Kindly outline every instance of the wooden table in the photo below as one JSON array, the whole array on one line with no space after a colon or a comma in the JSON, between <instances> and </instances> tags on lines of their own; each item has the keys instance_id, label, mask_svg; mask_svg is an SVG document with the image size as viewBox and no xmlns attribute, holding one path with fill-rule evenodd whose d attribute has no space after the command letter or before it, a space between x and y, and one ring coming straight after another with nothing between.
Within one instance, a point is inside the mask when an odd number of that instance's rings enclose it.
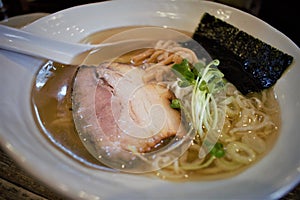
<instances>
[{"instance_id":1,"label":"wooden table","mask_svg":"<svg viewBox=\"0 0 300 200\"><path fill-rule=\"evenodd\" d=\"M34 178L15 163L9 156L6 152L5 153L1 147L0 150L0 200L35 200L52 199L54 200L69 199L55 192L50 188L47 185L43 184Z\"/></svg>"},{"instance_id":2,"label":"wooden table","mask_svg":"<svg viewBox=\"0 0 300 200\"><path fill-rule=\"evenodd\" d=\"M46 185L40 182L34 178L20 167L0 148L0 200L41 200L48 199L55 200L70 199L63 196L54 191ZM282 200L300 200L300 184L281 199Z\"/></svg>"}]
</instances>

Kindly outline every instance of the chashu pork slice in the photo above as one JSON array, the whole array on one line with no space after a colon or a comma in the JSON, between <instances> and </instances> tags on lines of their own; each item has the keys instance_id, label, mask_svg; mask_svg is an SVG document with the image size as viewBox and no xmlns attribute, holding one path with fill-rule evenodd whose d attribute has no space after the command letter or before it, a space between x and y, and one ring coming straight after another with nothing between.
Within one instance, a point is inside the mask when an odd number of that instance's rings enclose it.
<instances>
[{"instance_id":1,"label":"chashu pork slice","mask_svg":"<svg viewBox=\"0 0 300 200\"><path fill-rule=\"evenodd\" d=\"M136 151L141 153L150 151L155 147L162 143L164 139L177 135L181 136L186 134L181 122L181 113L177 110L170 108L170 101L174 98L174 94L164 86L152 83L144 84L142 78L145 72L143 69L134 67L130 65L117 63L104 63L96 67L90 67L84 66L80 67L75 79L72 95L73 109L73 115L76 128L83 142L89 143L90 147L86 147L95 151L104 150L108 154L123 150L130 151Z\"/></svg>"}]
</instances>

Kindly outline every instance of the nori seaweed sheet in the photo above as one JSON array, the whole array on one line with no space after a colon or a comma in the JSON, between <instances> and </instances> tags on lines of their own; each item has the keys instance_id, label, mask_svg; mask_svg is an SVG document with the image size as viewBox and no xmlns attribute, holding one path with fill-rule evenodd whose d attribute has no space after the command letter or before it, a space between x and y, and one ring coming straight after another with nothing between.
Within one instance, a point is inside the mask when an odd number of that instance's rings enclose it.
<instances>
[{"instance_id":1,"label":"nori seaweed sheet","mask_svg":"<svg viewBox=\"0 0 300 200\"><path fill-rule=\"evenodd\" d=\"M224 73L226 79L235 85L240 92L244 94L247 94L251 92L258 92L269 87L273 86L292 62L293 61L293 57L273 47L237 28L230 24L207 13L205 13L202 18L193 36L193 39L200 43L207 51L213 59L219 59L220 61L219 69Z\"/></svg>"}]
</instances>

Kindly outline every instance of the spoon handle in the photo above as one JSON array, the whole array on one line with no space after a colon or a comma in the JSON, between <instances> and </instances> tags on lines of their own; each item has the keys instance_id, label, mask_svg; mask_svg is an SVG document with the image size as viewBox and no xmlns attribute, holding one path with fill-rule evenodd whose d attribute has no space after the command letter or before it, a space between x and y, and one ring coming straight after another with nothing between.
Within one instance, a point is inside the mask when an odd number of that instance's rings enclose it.
<instances>
[{"instance_id":1,"label":"spoon handle","mask_svg":"<svg viewBox=\"0 0 300 200\"><path fill-rule=\"evenodd\" d=\"M135 49L154 47L155 43L162 38L170 40L181 41L181 40L186 41L188 37L175 31L164 29L166 28L149 28L151 29L140 28L134 29L117 34L111 37L104 43L96 44L70 43L52 39L34 34L18 29L9 27L4 25L0 25L0 48L28 55L51 60L64 64L79 65L85 60L90 53L100 52L96 55L106 59L116 55L120 56L121 53L129 52ZM104 47L105 51L102 51Z\"/></svg>"},{"instance_id":2,"label":"spoon handle","mask_svg":"<svg viewBox=\"0 0 300 200\"><path fill-rule=\"evenodd\" d=\"M18 29L9 27L4 25L0 25L0 48L24 54L38 57L53 60L59 62L63 64L79 64L89 51L95 49L99 45L94 45L74 43L69 43L48 38L40 36Z\"/></svg>"}]
</instances>

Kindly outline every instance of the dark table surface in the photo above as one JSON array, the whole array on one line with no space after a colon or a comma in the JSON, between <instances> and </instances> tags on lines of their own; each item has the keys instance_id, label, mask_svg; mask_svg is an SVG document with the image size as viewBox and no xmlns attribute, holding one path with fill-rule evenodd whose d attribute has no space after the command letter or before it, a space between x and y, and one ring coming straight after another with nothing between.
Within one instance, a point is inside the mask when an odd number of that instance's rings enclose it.
<instances>
[{"instance_id":1,"label":"dark table surface","mask_svg":"<svg viewBox=\"0 0 300 200\"><path fill-rule=\"evenodd\" d=\"M0 148L0 199L11 200L26 200L30 199L34 200L47 199L53 199L57 200L62 199L68 199L37 180L30 174L25 171L14 162L7 153ZM296 5L298 1L284 0L286 1L272 0L252 0L253 4L252 7L247 9L240 7L239 8L260 18L268 23L283 33L295 42L299 47L299 40L300 36L298 24L299 24L296 20L300 19L299 10L299 6ZM3 0L5 7L5 15L9 17L28 13L41 12L52 13L69 7L86 3L96 2L98 1L82 0L76 0L72 1L64 0L37 0L33 1L19 0ZM291 190L291 191L281 198L283 200L300 200L300 183ZM219 0L223 3L227 0ZM229 5L237 7L236 5L228 4Z\"/></svg>"}]
</instances>

